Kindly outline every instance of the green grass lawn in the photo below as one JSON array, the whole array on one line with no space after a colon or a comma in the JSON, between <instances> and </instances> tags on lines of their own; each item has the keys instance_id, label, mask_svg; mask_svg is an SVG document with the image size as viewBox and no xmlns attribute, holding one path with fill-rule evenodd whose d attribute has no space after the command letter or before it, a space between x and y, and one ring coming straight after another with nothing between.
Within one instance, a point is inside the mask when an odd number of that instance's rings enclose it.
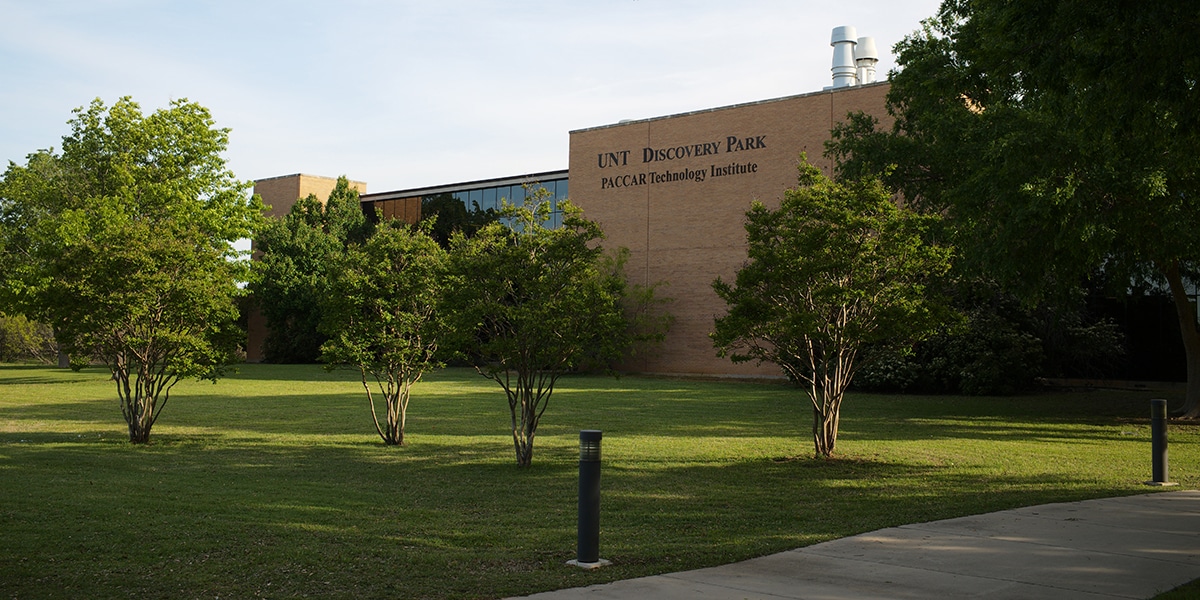
<instances>
[{"instance_id":1,"label":"green grass lawn","mask_svg":"<svg viewBox=\"0 0 1200 600\"><path fill-rule=\"evenodd\" d=\"M239 597L490 598L720 564L890 526L1044 503L1150 492L1149 393L1102 391L1001 398L852 395L844 405L837 459L811 459L811 411L795 391L779 385L582 376L563 378L539 429L532 469L516 468L506 403L499 387L467 370L452 369L429 376L414 392L404 448L385 448L375 433L356 373L305 366L249 365L218 383L179 383L147 446L130 446L112 385L100 369L78 373L42 367L0 366L0 597L78 597L202 598ZM604 430L601 555L614 564L588 573L563 564L575 555L578 430ZM1171 425L1171 479L1189 490L1200 486L1200 426Z\"/></svg>"}]
</instances>

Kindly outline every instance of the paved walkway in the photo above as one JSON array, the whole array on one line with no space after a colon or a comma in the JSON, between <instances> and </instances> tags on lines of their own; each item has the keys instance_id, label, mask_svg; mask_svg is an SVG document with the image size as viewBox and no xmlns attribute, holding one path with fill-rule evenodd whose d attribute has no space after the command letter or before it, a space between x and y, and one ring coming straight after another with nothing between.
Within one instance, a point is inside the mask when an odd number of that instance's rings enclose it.
<instances>
[{"instance_id":1,"label":"paved walkway","mask_svg":"<svg viewBox=\"0 0 1200 600\"><path fill-rule=\"evenodd\" d=\"M601 600L605 599L704 600L783 599L842 600L911 598L945 600L964 598L998 600L1149 598L1200 577L1200 491L1172 491L1135 496L1036 506L1007 511L885 529L729 565L537 594L526 598L540 600Z\"/></svg>"}]
</instances>

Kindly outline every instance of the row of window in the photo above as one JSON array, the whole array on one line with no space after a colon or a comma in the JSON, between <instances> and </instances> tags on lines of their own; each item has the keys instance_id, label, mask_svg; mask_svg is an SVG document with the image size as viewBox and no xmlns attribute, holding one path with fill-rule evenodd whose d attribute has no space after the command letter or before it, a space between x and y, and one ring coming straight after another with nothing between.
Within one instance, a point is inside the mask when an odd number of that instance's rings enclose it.
<instances>
[{"instance_id":1,"label":"row of window","mask_svg":"<svg viewBox=\"0 0 1200 600\"><path fill-rule=\"evenodd\" d=\"M456 192L451 195L463 204L468 211L500 210L502 198L512 204L521 204L526 196L526 189L520 185L508 185L483 188L472 190ZM535 183L531 188L531 192L540 187L546 189L550 194L553 210L551 221L548 226L558 228L561 224L561 212L558 206L558 201L568 198L568 179L560 179Z\"/></svg>"}]
</instances>

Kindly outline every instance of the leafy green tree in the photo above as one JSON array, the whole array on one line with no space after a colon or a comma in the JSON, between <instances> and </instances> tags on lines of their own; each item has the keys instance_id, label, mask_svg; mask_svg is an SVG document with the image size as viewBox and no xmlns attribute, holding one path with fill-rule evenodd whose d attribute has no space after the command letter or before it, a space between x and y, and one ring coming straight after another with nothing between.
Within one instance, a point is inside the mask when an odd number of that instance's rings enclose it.
<instances>
[{"instance_id":1,"label":"leafy green tree","mask_svg":"<svg viewBox=\"0 0 1200 600\"><path fill-rule=\"evenodd\" d=\"M481 209L476 203L469 207L450 193L441 193L423 199L421 211L422 220L432 220L431 234L443 247L448 248L453 234L460 231L467 237L471 237L486 224L496 220L499 215L495 209Z\"/></svg>"},{"instance_id":2,"label":"leafy green tree","mask_svg":"<svg viewBox=\"0 0 1200 600\"><path fill-rule=\"evenodd\" d=\"M896 120L888 132L861 114L836 130L830 149L840 160L842 175L876 171L890 164L896 167L887 181L923 210L944 214L956 233L966 266L1031 299L1075 289L1097 271L1119 284L1150 275L1167 286L1174 300L1187 358L1188 389L1182 415L1200 417L1200 334L1188 292L1200 277L1200 173L1196 161L1200 146L1200 56L1193 49L1195 31L1200 30L1200 12L1187 3L1091 2L1083 0L946 0L936 16L897 46L900 70L892 75L887 105Z\"/></svg>"},{"instance_id":3,"label":"leafy green tree","mask_svg":"<svg viewBox=\"0 0 1200 600\"><path fill-rule=\"evenodd\" d=\"M323 304L324 314L321 329L329 337L322 347L322 359L332 365L345 364L359 369L377 431L386 445L403 445L407 412L412 386L428 371L442 365L435 357L445 333L442 293L446 278L446 253L426 231L397 221L391 221L382 225L364 245L352 245L331 271L331 281ZM372 386L377 389L385 406L386 416L383 424L378 417Z\"/></svg>"},{"instance_id":4,"label":"leafy green tree","mask_svg":"<svg viewBox=\"0 0 1200 600\"><path fill-rule=\"evenodd\" d=\"M931 332L943 315L927 293L927 282L949 270L951 251L923 239L935 219L898 207L877 177L835 183L808 162L801 163L798 187L786 191L780 207L774 211L756 201L746 215L748 259L731 284L719 278L712 285L718 296L728 304L728 314L716 319L712 339L720 354L737 362L754 361L778 364L790 381L805 389L813 411L813 440L817 455L829 456L834 452L844 394L858 369L873 357L860 354L866 346L879 350L906 344Z\"/></svg>"},{"instance_id":5,"label":"leafy green tree","mask_svg":"<svg viewBox=\"0 0 1200 600\"><path fill-rule=\"evenodd\" d=\"M1033 333L1033 319L1024 306L973 282L956 286L950 291L952 307L963 317L942 323L933 334L908 348L881 354L878 359L858 372L854 384L856 388L893 392L982 395L1012 395L1035 385L1035 378L1041 376L1044 357L1042 340Z\"/></svg>"},{"instance_id":6,"label":"leafy green tree","mask_svg":"<svg viewBox=\"0 0 1200 600\"><path fill-rule=\"evenodd\" d=\"M501 221L488 224L470 238L459 232L452 241L453 287L452 303L456 308L456 329L465 339L459 342L479 373L497 383L504 389L510 409L512 438L518 466L526 467L531 464L537 427L560 377L588 360L606 364L620 357L632 340L620 305L626 282L601 266L602 249L596 244L603 236L598 225L582 217L581 210L566 201L559 203L564 216L562 228L548 228L552 208L548 191L531 192L522 205L504 205Z\"/></svg>"},{"instance_id":7,"label":"leafy green tree","mask_svg":"<svg viewBox=\"0 0 1200 600\"><path fill-rule=\"evenodd\" d=\"M626 324L625 341L629 344L619 356L620 360L628 360L639 354L654 351L663 340L674 322L674 315L669 312L668 307L674 299L665 295L661 289L669 283L661 281L646 285L629 283L625 268L630 256L629 248L619 247L605 253L599 258L600 276L614 286ZM602 348L601 353L580 365L585 368L616 370L622 365L612 362L612 357L606 357Z\"/></svg>"},{"instance_id":8,"label":"leafy green tree","mask_svg":"<svg viewBox=\"0 0 1200 600\"><path fill-rule=\"evenodd\" d=\"M52 362L57 352L52 329L44 324L33 321L21 314L9 315L0 312L0 362L13 362L30 359L47 363Z\"/></svg>"},{"instance_id":9,"label":"leafy green tree","mask_svg":"<svg viewBox=\"0 0 1200 600\"><path fill-rule=\"evenodd\" d=\"M371 225L362 211L357 192L345 177L340 177L325 203L312 194L297 201L283 220L268 220L255 241L262 257L254 264L258 276L250 287L267 324L268 333L264 345L264 357L269 363L310 363L319 360L322 344L328 339L319 329L322 316L322 300L327 296L332 266L344 253L348 244L361 243L370 235Z\"/></svg>"},{"instance_id":10,"label":"leafy green tree","mask_svg":"<svg viewBox=\"0 0 1200 600\"><path fill-rule=\"evenodd\" d=\"M860 371L854 385L859 388L891 392L984 395L1011 395L1035 388L1039 377L1109 378L1123 364L1125 343L1121 330L1111 321L1088 314L1086 306L1041 305L1030 306L986 281L971 279L953 282L945 293L952 309L963 318L945 322L932 336L898 352L894 352Z\"/></svg>"},{"instance_id":11,"label":"leafy green tree","mask_svg":"<svg viewBox=\"0 0 1200 600\"><path fill-rule=\"evenodd\" d=\"M136 103L124 97L110 108L98 99L75 112L60 155L48 150L30 155L25 166L10 163L0 187L3 246L9 268L4 275L4 298L23 315L52 325L74 368L96 359L111 370L132 443L146 443L177 381L192 377L215 380L238 358L238 344L243 338L235 302L248 275L247 261L239 260L231 242L250 236L261 217L261 201L246 196L247 184L236 180L223 159L229 130L216 128L207 108L181 99L145 117Z\"/></svg>"}]
</instances>

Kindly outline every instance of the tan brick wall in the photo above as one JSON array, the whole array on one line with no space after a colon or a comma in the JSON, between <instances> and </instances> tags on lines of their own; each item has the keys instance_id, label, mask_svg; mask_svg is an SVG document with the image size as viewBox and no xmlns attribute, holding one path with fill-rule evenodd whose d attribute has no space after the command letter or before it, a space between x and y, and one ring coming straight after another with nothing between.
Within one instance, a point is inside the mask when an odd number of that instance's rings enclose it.
<instances>
[{"instance_id":1,"label":"tan brick wall","mask_svg":"<svg viewBox=\"0 0 1200 600\"><path fill-rule=\"evenodd\" d=\"M333 178L302 174L294 174L255 181L254 191L269 208L266 214L275 217L285 217L296 201L313 193L321 202L325 202L337 183L337 178ZM350 186L361 194L365 194L367 190L367 183L358 181L350 181Z\"/></svg>"},{"instance_id":2,"label":"tan brick wall","mask_svg":"<svg viewBox=\"0 0 1200 600\"><path fill-rule=\"evenodd\" d=\"M829 174L832 164L822 154L832 126L850 111L862 110L885 120L884 100L888 85L877 84L571 132L569 162L571 199L604 228L607 246L630 248L629 277L637 283L667 282L661 292L674 299L669 309L677 320L660 349L637 358L628 368L645 372L691 374L766 376L780 375L774 365L735 364L717 356L708 337L714 318L726 309L710 286L715 277L731 279L746 257L743 216L754 198L777 207L785 189L795 186L800 152L807 152L808 160ZM683 180L669 181L671 174L684 174Z\"/></svg>"},{"instance_id":3,"label":"tan brick wall","mask_svg":"<svg viewBox=\"0 0 1200 600\"><path fill-rule=\"evenodd\" d=\"M297 174L256 181L253 189L254 193L260 196L264 204L268 206L266 214L273 217L282 217L286 215L292 206L300 197L300 180L302 176Z\"/></svg>"}]
</instances>

